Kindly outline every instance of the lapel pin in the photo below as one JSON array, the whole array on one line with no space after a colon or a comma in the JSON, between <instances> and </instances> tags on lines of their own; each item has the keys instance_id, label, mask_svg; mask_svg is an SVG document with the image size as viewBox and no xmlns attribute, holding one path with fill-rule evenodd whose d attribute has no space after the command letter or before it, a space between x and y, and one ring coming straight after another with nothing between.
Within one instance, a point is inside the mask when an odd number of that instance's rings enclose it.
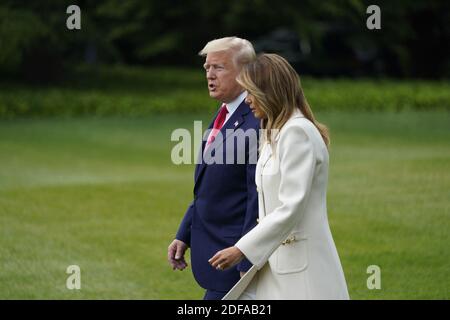
<instances>
[{"instance_id":1,"label":"lapel pin","mask_svg":"<svg viewBox=\"0 0 450 320\"><path fill-rule=\"evenodd\" d=\"M234 124L234 128L235 127L239 124L237 120Z\"/></svg>"}]
</instances>

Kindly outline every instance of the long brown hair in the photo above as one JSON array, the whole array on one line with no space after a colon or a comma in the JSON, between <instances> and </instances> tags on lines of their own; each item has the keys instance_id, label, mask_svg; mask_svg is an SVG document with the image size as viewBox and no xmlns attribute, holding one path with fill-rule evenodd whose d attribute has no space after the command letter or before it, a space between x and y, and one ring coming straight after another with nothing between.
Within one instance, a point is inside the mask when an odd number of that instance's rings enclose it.
<instances>
[{"instance_id":1,"label":"long brown hair","mask_svg":"<svg viewBox=\"0 0 450 320\"><path fill-rule=\"evenodd\" d=\"M299 109L305 117L313 123L320 133L326 145L329 146L330 142L328 128L316 120L310 107L304 95L299 76L290 64L281 56L274 54L261 54L252 62L244 66L237 78L237 82L251 94L253 95L258 105L267 116L261 120L261 128L265 130L264 140L272 145L273 139L273 130L280 130L291 116L295 109Z\"/></svg>"}]
</instances>

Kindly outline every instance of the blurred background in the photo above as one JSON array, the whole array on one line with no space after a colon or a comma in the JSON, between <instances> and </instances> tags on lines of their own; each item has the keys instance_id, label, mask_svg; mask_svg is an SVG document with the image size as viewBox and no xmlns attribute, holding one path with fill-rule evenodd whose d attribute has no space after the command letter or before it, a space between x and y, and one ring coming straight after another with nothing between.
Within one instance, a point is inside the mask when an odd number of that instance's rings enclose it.
<instances>
[{"instance_id":1,"label":"blurred background","mask_svg":"<svg viewBox=\"0 0 450 320\"><path fill-rule=\"evenodd\" d=\"M348 282L351 297L357 299L450 299L449 253L450 127L450 3L446 1L403 0L374 2L359 0L313 1L279 1L253 0L232 1L180 0L19 1L3 0L0 7L0 299L199 299L204 295L189 271L173 272L166 261L166 250L192 197L193 165L174 165L171 160L171 132L179 127L193 131L193 120L201 120L206 128L219 104L208 97L202 59L196 54L212 39L234 35L250 40L258 52L275 52L287 58L301 75L303 88L316 117L329 126L331 133L331 161L328 198L329 220ZM81 30L68 30L66 8L74 3L81 8ZM366 8L373 3L381 8L381 30L368 30ZM68 290L66 268L75 264L81 268L81 290ZM366 284L370 264L381 267L382 289L370 291Z\"/></svg>"}]
</instances>

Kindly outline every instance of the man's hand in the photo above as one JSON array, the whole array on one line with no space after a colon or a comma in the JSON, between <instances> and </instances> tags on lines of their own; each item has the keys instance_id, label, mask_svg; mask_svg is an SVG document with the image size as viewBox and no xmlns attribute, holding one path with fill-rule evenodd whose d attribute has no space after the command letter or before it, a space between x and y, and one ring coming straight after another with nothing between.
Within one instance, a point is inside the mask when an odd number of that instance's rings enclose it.
<instances>
[{"instance_id":1,"label":"man's hand","mask_svg":"<svg viewBox=\"0 0 450 320\"><path fill-rule=\"evenodd\" d=\"M237 248L237 247L233 246L217 252L212 258L208 260L212 267L216 268L218 270L224 270L232 267L240 262L244 257L243 253Z\"/></svg>"},{"instance_id":2,"label":"man's hand","mask_svg":"<svg viewBox=\"0 0 450 320\"><path fill-rule=\"evenodd\" d=\"M184 255L188 247L183 241L176 239L169 245L168 250L168 260L170 265L172 266L173 270L177 270L175 269L181 270L185 269L188 265L185 260Z\"/></svg>"}]
</instances>

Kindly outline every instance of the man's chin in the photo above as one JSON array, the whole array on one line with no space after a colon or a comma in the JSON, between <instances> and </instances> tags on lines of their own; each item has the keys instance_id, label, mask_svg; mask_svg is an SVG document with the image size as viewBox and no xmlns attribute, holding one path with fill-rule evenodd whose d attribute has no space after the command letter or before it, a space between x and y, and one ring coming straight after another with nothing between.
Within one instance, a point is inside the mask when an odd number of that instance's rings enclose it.
<instances>
[{"instance_id":1,"label":"man's chin","mask_svg":"<svg viewBox=\"0 0 450 320\"><path fill-rule=\"evenodd\" d=\"M220 99L219 95L215 92L210 91L209 94L211 98L215 99L220 101Z\"/></svg>"}]
</instances>

